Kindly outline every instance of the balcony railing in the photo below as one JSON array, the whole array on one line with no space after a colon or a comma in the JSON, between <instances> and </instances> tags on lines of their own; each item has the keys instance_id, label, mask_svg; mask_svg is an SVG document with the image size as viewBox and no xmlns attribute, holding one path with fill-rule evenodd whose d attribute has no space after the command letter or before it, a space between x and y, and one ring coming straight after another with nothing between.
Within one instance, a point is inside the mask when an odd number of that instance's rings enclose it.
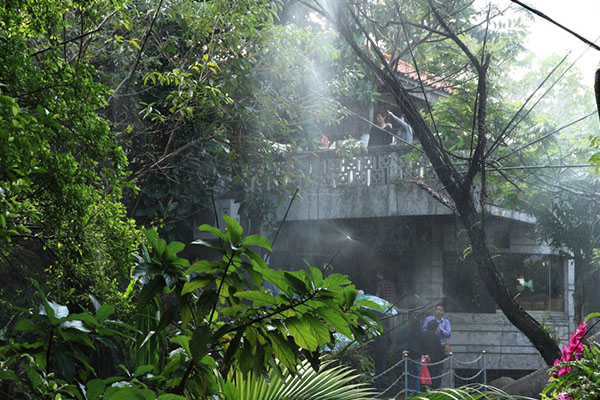
<instances>
[{"instance_id":1,"label":"balcony railing","mask_svg":"<svg viewBox=\"0 0 600 400\"><path fill-rule=\"evenodd\" d=\"M335 187L342 186L366 186L396 184L412 179L433 180L437 179L433 170L427 159L423 156L418 156L406 146L398 145L369 147L365 153L344 157L340 157L336 150L329 150L314 152L298 153L298 162L297 167L302 169L305 176L311 184L315 184Z\"/></svg>"}]
</instances>

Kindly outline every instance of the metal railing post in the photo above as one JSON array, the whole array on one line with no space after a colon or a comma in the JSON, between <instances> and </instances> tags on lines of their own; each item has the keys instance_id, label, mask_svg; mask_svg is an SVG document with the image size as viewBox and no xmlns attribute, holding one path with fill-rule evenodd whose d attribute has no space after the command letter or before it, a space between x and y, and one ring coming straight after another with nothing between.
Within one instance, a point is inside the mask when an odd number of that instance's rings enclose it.
<instances>
[{"instance_id":1,"label":"metal railing post","mask_svg":"<svg viewBox=\"0 0 600 400\"><path fill-rule=\"evenodd\" d=\"M450 369L449 384L450 388L454 388L455 387L454 382L453 360L453 354L451 351L449 354L449 362L450 366L449 371Z\"/></svg>"},{"instance_id":2,"label":"metal railing post","mask_svg":"<svg viewBox=\"0 0 600 400\"><path fill-rule=\"evenodd\" d=\"M409 376L408 373L408 353L407 351L403 351L404 363L405 387L405 397L408 397Z\"/></svg>"},{"instance_id":3,"label":"metal railing post","mask_svg":"<svg viewBox=\"0 0 600 400\"><path fill-rule=\"evenodd\" d=\"M483 376L483 384L486 385L487 385L487 378L486 363L486 359L485 354L486 356L486 352L484 349L482 352Z\"/></svg>"}]
</instances>

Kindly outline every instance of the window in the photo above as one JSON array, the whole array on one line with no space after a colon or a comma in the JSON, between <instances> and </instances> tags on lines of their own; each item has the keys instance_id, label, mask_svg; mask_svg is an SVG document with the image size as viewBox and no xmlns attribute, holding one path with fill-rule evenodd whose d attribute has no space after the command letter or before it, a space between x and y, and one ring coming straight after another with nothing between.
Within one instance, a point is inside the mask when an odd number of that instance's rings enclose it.
<instances>
[{"instance_id":1,"label":"window","mask_svg":"<svg viewBox=\"0 0 600 400\"><path fill-rule=\"evenodd\" d=\"M494 260L499 270L503 273L505 281L511 293L524 309L534 311L564 311L564 263L561 257L554 255L534 255L512 254L504 254Z\"/></svg>"}]
</instances>

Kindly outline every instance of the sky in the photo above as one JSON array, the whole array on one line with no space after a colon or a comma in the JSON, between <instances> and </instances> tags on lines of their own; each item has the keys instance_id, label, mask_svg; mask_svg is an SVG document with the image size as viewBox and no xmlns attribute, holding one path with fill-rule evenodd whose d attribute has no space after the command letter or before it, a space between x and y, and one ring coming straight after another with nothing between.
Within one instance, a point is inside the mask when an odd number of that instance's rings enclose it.
<instances>
[{"instance_id":1,"label":"sky","mask_svg":"<svg viewBox=\"0 0 600 400\"><path fill-rule=\"evenodd\" d=\"M571 29L587 39L600 44L600 40L596 40L600 35L600 0L522 0L522 2L542 12L559 23ZM572 50L569 60L574 61L588 46L584 43L567 32L540 17L535 16L535 21L531 24L529 37L525 45L529 49L543 58L554 53L564 56L568 51ZM600 51L590 48L576 64L582 70L585 84L593 85L595 70L600 60ZM521 7L509 0L491 0L492 3L503 9L512 4L513 9ZM483 0L478 0L479 3L488 4Z\"/></svg>"}]
</instances>

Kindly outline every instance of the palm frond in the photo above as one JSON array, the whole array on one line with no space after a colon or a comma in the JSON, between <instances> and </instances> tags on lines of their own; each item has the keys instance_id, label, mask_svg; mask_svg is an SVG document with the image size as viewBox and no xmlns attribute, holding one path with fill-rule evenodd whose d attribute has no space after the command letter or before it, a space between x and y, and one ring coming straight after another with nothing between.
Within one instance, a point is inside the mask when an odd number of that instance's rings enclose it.
<instances>
[{"instance_id":1,"label":"palm frond","mask_svg":"<svg viewBox=\"0 0 600 400\"><path fill-rule=\"evenodd\" d=\"M303 361L294 375L287 370L277 371L273 368L269 371L268 379L263 376L252 373L245 375L240 372L229 373L227 381L220 381L220 388L224 400L365 400L374 399L376 392L363 383L350 383L357 377L354 370L340 366L328 368L332 361L323 363L320 370L316 372L307 361Z\"/></svg>"},{"instance_id":2,"label":"palm frond","mask_svg":"<svg viewBox=\"0 0 600 400\"><path fill-rule=\"evenodd\" d=\"M434 390L422 394L417 396L407 398L406 400L535 400L524 396L512 395L492 386L477 384L472 384L456 388L450 388Z\"/></svg>"}]
</instances>

